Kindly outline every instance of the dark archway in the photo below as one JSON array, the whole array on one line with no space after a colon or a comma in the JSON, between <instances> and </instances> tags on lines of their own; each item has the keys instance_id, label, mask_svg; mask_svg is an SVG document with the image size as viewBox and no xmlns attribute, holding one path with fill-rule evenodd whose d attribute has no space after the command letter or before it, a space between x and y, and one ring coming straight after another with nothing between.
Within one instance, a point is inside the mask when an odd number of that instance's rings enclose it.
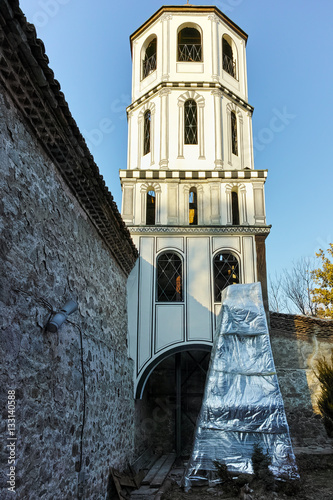
<instances>
[{"instance_id":1,"label":"dark archway","mask_svg":"<svg viewBox=\"0 0 333 500\"><path fill-rule=\"evenodd\" d=\"M181 455L186 456L190 454L192 445L197 417L201 407L210 357L211 346L201 345L195 348L176 349L163 355L146 370L146 374L141 377L136 396L142 397L141 401L137 401L137 428L139 433L138 440L142 442L143 437L147 446L152 449L162 449L164 453L176 450L178 456Z\"/></svg>"}]
</instances>

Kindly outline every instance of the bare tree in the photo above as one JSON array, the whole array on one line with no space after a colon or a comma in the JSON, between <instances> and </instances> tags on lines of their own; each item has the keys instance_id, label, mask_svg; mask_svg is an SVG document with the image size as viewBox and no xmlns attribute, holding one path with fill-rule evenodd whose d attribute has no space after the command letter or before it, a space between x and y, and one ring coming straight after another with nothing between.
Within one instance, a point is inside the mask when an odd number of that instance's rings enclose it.
<instances>
[{"instance_id":1,"label":"bare tree","mask_svg":"<svg viewBox=\"0 0 333 500\"><path fill-rule=\"evenodd\" d=\"M284 269L280 276L275 275L275 279L271 281L269 286L270 304L272 310L278 312L291 312L296 311L304 315L316 316L316 305L312 302L311 293L314 288L314 284L311 272L314 267L314 259L304 257L293 262L291 270Z\"/></svg>"},{"instance_id":2,"label":"bare tree","mask_svg":"<svg viewBox=\"0 0 333 500\"><path fill-rule=\"evenodd\" d=\"M275 274L272 278L270 275L268 280L269 284L268 288L269 300L269 307L271 311L279 313L289 311L285 297L282 287L282 275Z\"/></svg>"},{"instance_id":3,"label":"bare tree","mask_svg":"<svg viewBox=\"0 0 333 500\"><path fill-rule=\"evenodd\" d=\"M285 270L283 271L282 286L284 292L286 296L295 306L298 312L305 315L316 316L316 307L311 298L311 293L314 287L314 284L311 272L314 266L314 262L313 259L304 257L294 262L291 271Z\"/></svg>"}]
</instances>

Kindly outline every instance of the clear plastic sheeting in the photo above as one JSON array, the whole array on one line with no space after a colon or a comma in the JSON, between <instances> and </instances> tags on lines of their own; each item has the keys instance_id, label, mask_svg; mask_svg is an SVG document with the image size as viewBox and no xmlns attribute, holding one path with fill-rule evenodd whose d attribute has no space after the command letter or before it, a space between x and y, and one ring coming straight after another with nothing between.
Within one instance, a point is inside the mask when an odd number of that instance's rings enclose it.
<instances>
[{"instance_id":1,"label":"clear plastic sheeting","mask_svg":"<svg viewBox=\"0 0 333 500\"><path fill-rule=\"evenodd\" d=\"M272 354L266 318L262 300L260 283L243 285L231 285L224 290L222 296L222 307L217 322L217 326L202 406L197 422L193 450L184 477L184 487L188 488L202 479L213 479L215 469L214 460L225 463L230 471L237 473L253 473L251 456L256 442L260 445L264 452L268 452L272 461L270 468L277 477L298 477L282 397L279 387Z\"/></svg>"}]
</instances>

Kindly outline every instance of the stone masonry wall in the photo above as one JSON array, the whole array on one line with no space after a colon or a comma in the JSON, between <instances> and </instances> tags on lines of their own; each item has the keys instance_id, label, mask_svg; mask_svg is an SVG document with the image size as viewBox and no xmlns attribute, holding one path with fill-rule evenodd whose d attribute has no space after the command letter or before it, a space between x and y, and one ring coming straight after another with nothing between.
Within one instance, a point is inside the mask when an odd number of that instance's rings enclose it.
<instances>
[{"instance_id":1,"label":"stone masonry wall","mask_svg":"<svg viewBox=\"0 0 333 500\"><path fill-rule=\"evenodd\" d=\"M292 441L295 448L305 448L309 450L316 448L333 449L333 440L328 438L317 404L317 399L320 393L320 385L314 373L316 362L322 356L329 360L333 344L333 322L329 320L321 320L304 316L270 313L271 333L271 339L272 349L281 391L283 398Z\"/></svg>"},{"instance_id":2,"label":"stone masonry wall","mask_svg":"<svg viewBox=\"0 0 333 500\"><path fill-rule=\"evenodd\" d=\"M1 223L0 257L1 267L0 308L1 325L0 334L0 381L1 435L0 462L1 499L14 498L7 489L9 448L6 448L8 434L7 423L7 390L15 390L16 404L15 479L17 499L68 499L77 497L80 456L80 443L84 409L85 417L82 445L82 469L86 474L83 498L100 499L105 497L109 465L120 469L132 460L134 433L134 406L132 380L133 366L127 355L126 277L115 262L93 226L38 143L25 127L11 102L0 93L0 205ZM84 408L80 350L80 330L75 326L66 322L55 335L43 330L49 315L48 304L59 310L70 297L77 301L80 309L68 318L80 327L83 334L83 356L86 390L86 403Z\"/></svg>"}]
</instances>

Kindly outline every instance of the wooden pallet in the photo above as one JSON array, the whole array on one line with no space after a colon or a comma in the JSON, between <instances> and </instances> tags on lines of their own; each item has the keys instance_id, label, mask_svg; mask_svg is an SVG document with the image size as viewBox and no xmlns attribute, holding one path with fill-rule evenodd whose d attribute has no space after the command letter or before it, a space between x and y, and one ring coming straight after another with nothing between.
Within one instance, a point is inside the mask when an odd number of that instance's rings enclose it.
<instances>
[{"instance_id":1,"label":"wooden pallet","mask_svg":"<svg viewBox=\"0 0 333 500\"><path fill-rule=\"evenodd\" d=\"M159 489L162 485L169 473L176 458L176 454L172 453L168 455L163 455L157 460L148 473L142 482L142 486L137 490L133 491L131 494L131 500L145 500L154 499Z\"/></svg>"},{"instance_id":2,"label":"wooden pallet","mask_svg":"<svg viewBox=\"0 0 333 500\"><path fill-rule=\"evenodd\" d=\"M110 468L110 474L112 478L119 500L153 500L169 473L176 457L174 453L160 456L145 452L129 469L129 473L121 473L114 468Z\"/></svg>"}]
</instances>

